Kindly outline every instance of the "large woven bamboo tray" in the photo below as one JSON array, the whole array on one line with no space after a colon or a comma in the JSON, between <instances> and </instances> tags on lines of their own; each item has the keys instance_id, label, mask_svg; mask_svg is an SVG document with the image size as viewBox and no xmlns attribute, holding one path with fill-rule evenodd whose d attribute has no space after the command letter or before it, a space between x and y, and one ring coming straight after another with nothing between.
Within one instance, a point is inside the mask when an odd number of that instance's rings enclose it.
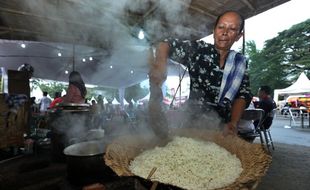
<instances>
[{"instance_id":1,"label":"large woven bamboo tray","mask_svg":"<svg viewBox=\"0 0 310 190\"><path fill-rule=\"evenodd\" d=\"M239 158L242 164L243 170L240 176L236 180L236 181L228 186L217 189L220 190L238 190L255 189L261 179L265 174L271 162L271 157L263 147L259 144L251 144L237 137L229 136L223 138L221 133L198 129L179 129L171 131L172 135L188 137L213 142L221 146ZM135 176L129 169L129 165L132 160L142 152L148 149L152 149L156 146L160 146L166 143L144 136L134 136L128 136L117 139L107 146L106 152L104 156L105 164L109 166L118 176Z\"/></svg>"}]
</instances>

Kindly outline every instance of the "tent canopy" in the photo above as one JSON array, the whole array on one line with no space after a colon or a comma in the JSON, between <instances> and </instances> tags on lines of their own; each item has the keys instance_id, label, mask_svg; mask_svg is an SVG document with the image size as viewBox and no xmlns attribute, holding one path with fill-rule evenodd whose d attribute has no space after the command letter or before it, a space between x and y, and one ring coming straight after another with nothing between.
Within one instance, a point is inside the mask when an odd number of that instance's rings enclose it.
<instances>
[{"instance_id":1,"label":"tent canopy","mask_svg":"<svg viewBox=\"0 0 310 190\"><path fill-rule=\"evenodd\" d=\"M218 15L227 10L235 10L239 12L246 18L251 17L288 1L289 0L253 0L231 1L200 0L186 1L182 0L164 1L147 0L143 1L131 0L120 1L102 0L93 1L71 0L52 1L48 0L1 0L0 5L0 38L5 40L0 41L0 59L1 65L8 69L17 69L21 64L28 63L34 67L34 77L62 81L68 81L68 76L65 72L75 70L81 73L85 83L116 88L124 88L138 83L147 79L148 69L147 61L150 46L167 37L173 36L183 39L200 39L212 33L214 23ZM139 39L137 34L143 29L145 39ZM26 45L21 47L22 42Z\"/></svg>"},{"instance_id":2,"label":"tent canopy","mask_svg":"<svg viewBox=\"0 0 310 190\"><path fill-rule=\"evenodd\" d=\"M279 95L292 94L299 94L310 93L310 81L307 77L303 71L298 78L295 83L294 83L290 86L286 88L282 89L275 89L274 92L274 98L275 102L278 102L278 97Z\"/></svg>"}]
</instances>

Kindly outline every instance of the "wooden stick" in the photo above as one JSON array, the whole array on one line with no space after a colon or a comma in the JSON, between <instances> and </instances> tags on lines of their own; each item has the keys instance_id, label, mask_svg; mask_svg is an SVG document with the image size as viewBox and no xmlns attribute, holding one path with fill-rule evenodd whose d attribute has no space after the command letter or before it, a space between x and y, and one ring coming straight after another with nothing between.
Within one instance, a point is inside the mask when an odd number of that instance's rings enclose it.
<instances>
[{"instance_id":1,"label":"wooden stick","mask_svg":"<svg viewBox=\"0 0 310 190\"><path fill-rule=\"evenodd\" d=\"M155 166L154 169L153 167L149 174L147 178L149 181L150 179L157 169ZM158 182L156 181L154 182L153 183L150 189L151 190L155 190L157 188Z\"/></svg>"},{"instance_id":2,"label":"wooden stick","mask_svg":"<svg viewBox=\"0 0 310 190\"><path fill-rule=\"evenodd\" d=\"M157 186L159 182L157 181L153 182L153 183L150 189L151 190L156 190Z\"/></svg>"},{"instance_id":3,"label":"wooden stick","mask_svg":"<svg viewBox=\"0 0 310 190\"><path fill-rule=\"evenodd\" d=\"M148 176L147 179L150 180L150 179L157 169L156 167L153 167Z\"/></svg>"}]
</instances>

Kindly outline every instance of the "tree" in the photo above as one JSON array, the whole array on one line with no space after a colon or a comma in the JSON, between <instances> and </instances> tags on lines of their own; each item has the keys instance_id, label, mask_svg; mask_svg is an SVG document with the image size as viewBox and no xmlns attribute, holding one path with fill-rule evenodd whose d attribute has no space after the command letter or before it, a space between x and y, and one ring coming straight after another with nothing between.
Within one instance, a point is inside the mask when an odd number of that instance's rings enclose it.
<instances>
[{"instance_id":1,"label":"tree","mask_svg":"<svg viewBox=\"0 0 310 190\"><path fill-rule=\"evenodd\" d=\"M290 29L280 32L277 37L267 40L264 47L261 51L257 50L255 42L251 41L246 43L246 54L249 58L249 71L251 83L251 89L254 95L260 85L268 85L274 89L287 87L298 77L301 72L305 72L308 78L310 74L309 70L310 66L310 43L309 39L310 33L310 18L304 22L293 26Z\"/></svg>"},{"instance_id":2,"label":"tree","mask_svg":"<svg viewBox=\"0 0 310 190\"><path fill-rule=\"evenodd\" d=\"M148 89L147 88L143 88L139 85L141 84L138 84L134 85L125 89L125 93L124 97L127 101L131 101L129 100L134 99L136 101L142 98L147 95L148 91Z\"/></svg>"},{"instance_id":3,"label":"tree","mask_svg":"<svg viewBox=\"0 0 310 190\"><path fill-rule=\"evenodd\" d=\"M254 95L257 91L257 90L262 82L261 79L261 75L259 74L263 69L263 64L261 63L264 63L263 57L261 56L260 52L256 47L256 45L254 41L249 41L247 42L246 43L246 47L245 51L248 58L248 63L250 80L251 90Z\"/></svg>"},{"instance_id":4,"label":"tree","mask_svg":"<svg viewBox=\"0 0 310 190\"><path fill-rule=\"evenodd\" d=\"M305 73L309 78L310 74L309 70L310 68L310 43L309 39L310 35L310 19L293 26L290 29L280 32L277 37L266 41L265 46L262 53L263 53L269 64L278 69L278 72L285 74L286 82L291 83L298 77L301 72L305 72ZM279 83L279 87L282 88L286 86L280 84Z\"/></svg>"},{"instance_id":5,"label":"tree","mask_svg":"<svg viewBox=\"0 0 310 190\"><path fill-rule=\"evenodd\" d=\"M67 85L65 85L62 83L54 81L50 82L47 82L40 79L33 79L31 82L32 86L31 90L32 90L39 87L42 91L46 91L53 99L56 92L62 92L62 90L67 88Z\"/></svg>"}]
</instances>

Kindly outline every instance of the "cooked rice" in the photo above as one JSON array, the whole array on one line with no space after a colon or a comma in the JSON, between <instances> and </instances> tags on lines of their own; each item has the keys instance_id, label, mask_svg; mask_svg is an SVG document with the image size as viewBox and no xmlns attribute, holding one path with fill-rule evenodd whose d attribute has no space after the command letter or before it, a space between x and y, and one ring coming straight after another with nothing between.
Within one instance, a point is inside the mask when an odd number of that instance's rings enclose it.
<instances>
[{"instance_id":1,"label":"cooked rice","mask_svg":"<svg viewBox=\"0 0 310 190\"><path fill-rule=\"evenodd\" d=\"M129 168L135 175L146 178L154 167L158 168L151 178L152 181L158 181L162 183L174 185L182 188L191 190L208 189L214 189L227 186L235 181L243 171L240 160L225 149L212 142L202 141L184 137L175 137L171 142L164 147L155 147L154 149L145 151L134 159L130 164Z\"/></svg>"}]
</instances>

